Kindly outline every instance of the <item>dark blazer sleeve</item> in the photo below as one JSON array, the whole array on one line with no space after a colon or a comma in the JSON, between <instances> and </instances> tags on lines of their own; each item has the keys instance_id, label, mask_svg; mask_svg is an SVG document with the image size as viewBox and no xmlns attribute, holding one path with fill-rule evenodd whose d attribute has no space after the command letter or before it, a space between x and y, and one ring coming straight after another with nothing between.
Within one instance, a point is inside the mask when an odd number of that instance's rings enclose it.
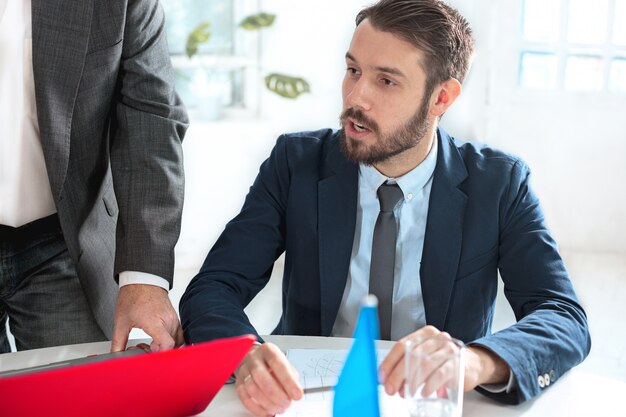
<instances>
[{"instance_id":1,"label":"dark blazer sleeve","mask_svg":"<svg viewBox=\"0 0 626 417\"><path fill-rule=\"evenodd\" d=\"M174 247L179 236L184 190L184 184L181 143L187 126L187 116L183 106L174 89L174 77L165 36L163 12L157 0L128 0L122 50L111 127L111 164L115 193L119 209L116 238L115 275L127 270L151 273L166 279L172 284L174 265Z\"/></svg>"},{"instance_id":2,"label":"dark blazer sleeve","mask_svg":"<svg viewBox=\"0 0 626 417\"><path fill-rule=\"evenodd\" d=\"M274 261L284 252L285 242L285 217L290 179L290 173L287 154L287 137L280 137L269 158L261 166L260 171L246 198L241 212L226 225L225 229L209 253L199 273L190 283L180 302L181 321L187 343L195 343L225 337L249 334L259 336L244 312L244 308L269 281Z\"/></svg>"},{"instance_id":3,"label":"dark blazer sleeve","mask_svg":"<svg viewBox=\"0 0 626 417\"><path fill-rule=\"evenodd\" d=\"M529 399L548 386L543 379L547 375L553 382L586 357L590 349L590 338L585 314L578 301L556 244L545 224L543 214L537 197L529 185L529 168L518 159L511 169L508 189L500 206L499 269L504 285L504 291L518 322L514 325L496 333L476 340L473 344L481 345L493 351L509 364L517 382L517 390L509 394L492 394L482 390L485 394L503 402L516 403ZM545 384L538 383L540 375Z\"/></svg>"}]
</instances>

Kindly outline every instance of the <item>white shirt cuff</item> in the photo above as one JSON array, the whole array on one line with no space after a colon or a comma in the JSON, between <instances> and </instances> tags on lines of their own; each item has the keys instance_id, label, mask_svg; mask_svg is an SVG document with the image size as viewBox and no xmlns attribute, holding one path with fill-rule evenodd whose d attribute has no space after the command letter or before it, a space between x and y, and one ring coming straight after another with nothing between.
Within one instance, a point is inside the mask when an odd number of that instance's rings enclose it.
<instances>
[{"instance_id":1,"label":"white shirt cuff","mask_svg":"<svg viewBox=\"0 0 626 417\"><path fill-rule=\"evenodd\" d=\"M516 390L517 386L515 376L511 370L509 378L508 383L504 384L505 383L495 384L484 384L480 385L480 387L491 393L509 393Z\"/></svg>"},{"instance_id":2,"label":"white shirt cuff","mask_svg":"<svg viewBox=\"0 0 626 417\"><path fill-rule=\"evenodd\" d=\"M124 271L119 274L119 286L120 288L126 285L135 284L145 284L157 286L162 288L169 292L169 282L163 278L156 275L143 272L133 271Z\"/></svg>"}]
</instances>

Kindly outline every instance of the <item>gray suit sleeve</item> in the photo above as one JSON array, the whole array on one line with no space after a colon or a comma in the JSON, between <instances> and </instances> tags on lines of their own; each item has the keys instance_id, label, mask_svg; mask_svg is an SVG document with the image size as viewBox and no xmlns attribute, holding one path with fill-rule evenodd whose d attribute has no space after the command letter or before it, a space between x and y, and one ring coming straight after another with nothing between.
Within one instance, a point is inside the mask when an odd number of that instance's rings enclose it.
<instances>
[{"instance_id":1,"label":"gray suit sleeve","mask_svg":"<svg viewBox=\"0 0 626 417\"><path fill-rule=\"evenodd\" d=\"M184 180L181 143L188 124L186 112L174 88L174 78L165 35L163 12L157 0L128 0L122 55L117 83L111 135L111 161L115 192L119 207L116 242L115 276L124 271L137 271L150 273L165 278L172 285L174 262L174 247L179 235L184 189Z\"/></svg>"}]
</instances>

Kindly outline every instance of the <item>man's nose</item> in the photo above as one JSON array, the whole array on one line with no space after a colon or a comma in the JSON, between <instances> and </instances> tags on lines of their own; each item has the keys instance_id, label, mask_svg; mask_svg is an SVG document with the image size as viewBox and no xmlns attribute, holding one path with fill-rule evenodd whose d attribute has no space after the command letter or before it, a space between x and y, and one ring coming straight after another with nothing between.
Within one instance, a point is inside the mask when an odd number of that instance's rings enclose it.
<instances>
[{"instance_id":1,"label":"man's nose","mask_svg":"<svg viewBox=\"0 0 626 417\"><path fill-rule=\"evenodd\" d=\"M367 111L371 109L370 89L366 82L361 78L354 83L348 93L346 97L346 103L347 107L364 110Z\"/></svg>"}]
</instances>

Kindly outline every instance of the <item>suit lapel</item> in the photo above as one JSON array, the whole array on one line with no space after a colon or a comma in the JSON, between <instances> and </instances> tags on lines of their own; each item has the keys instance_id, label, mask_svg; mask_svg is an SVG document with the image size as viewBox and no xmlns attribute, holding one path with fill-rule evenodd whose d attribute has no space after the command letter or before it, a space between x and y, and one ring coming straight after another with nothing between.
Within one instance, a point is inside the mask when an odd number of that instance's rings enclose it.
<instances>
[{"instance_id":1,"label":"suit lapel","mask_svg":"<svg viewBox=\"0 0 626 417\"><path fill-rule=\"evenodd\" d=\"M326 161L325 174L318 184L318 215L320 288L321 308L321 332L323 336L329 336L332 330L345 288L353 243L355 228L358 187L358 166L348 161L341 153L338 139L334 139Z\"/></svg>"},{"instance_id":2,"label":"suit lapel","mask_svg":"<svg viewBox=\"0 0 626 417\"><path fill-rule=\"evenodd\" d=\"M434 174L430 198L422 261L420 270L422 293L427 323L440 329L444 328L447 313L461 254L463 222L467 200L467 196L458 188L460 184L468 175L463 161L450 137L444 131L438 130L439 150L437 165Z\"/></svg>"},{"instance_id":3,"label":"suit lapel","mask_svg":"<svg viewBox=\"0 0 626 417\"><path fill-rule=\"evenodd\" d=\"M69 0L32 0L33 65L37 111L41 140L52 190L55 201L59 198L66 175L70 151L70 140L73 111L88 45L94 0L73 1Z\"/></svg>"}]
</instances>

